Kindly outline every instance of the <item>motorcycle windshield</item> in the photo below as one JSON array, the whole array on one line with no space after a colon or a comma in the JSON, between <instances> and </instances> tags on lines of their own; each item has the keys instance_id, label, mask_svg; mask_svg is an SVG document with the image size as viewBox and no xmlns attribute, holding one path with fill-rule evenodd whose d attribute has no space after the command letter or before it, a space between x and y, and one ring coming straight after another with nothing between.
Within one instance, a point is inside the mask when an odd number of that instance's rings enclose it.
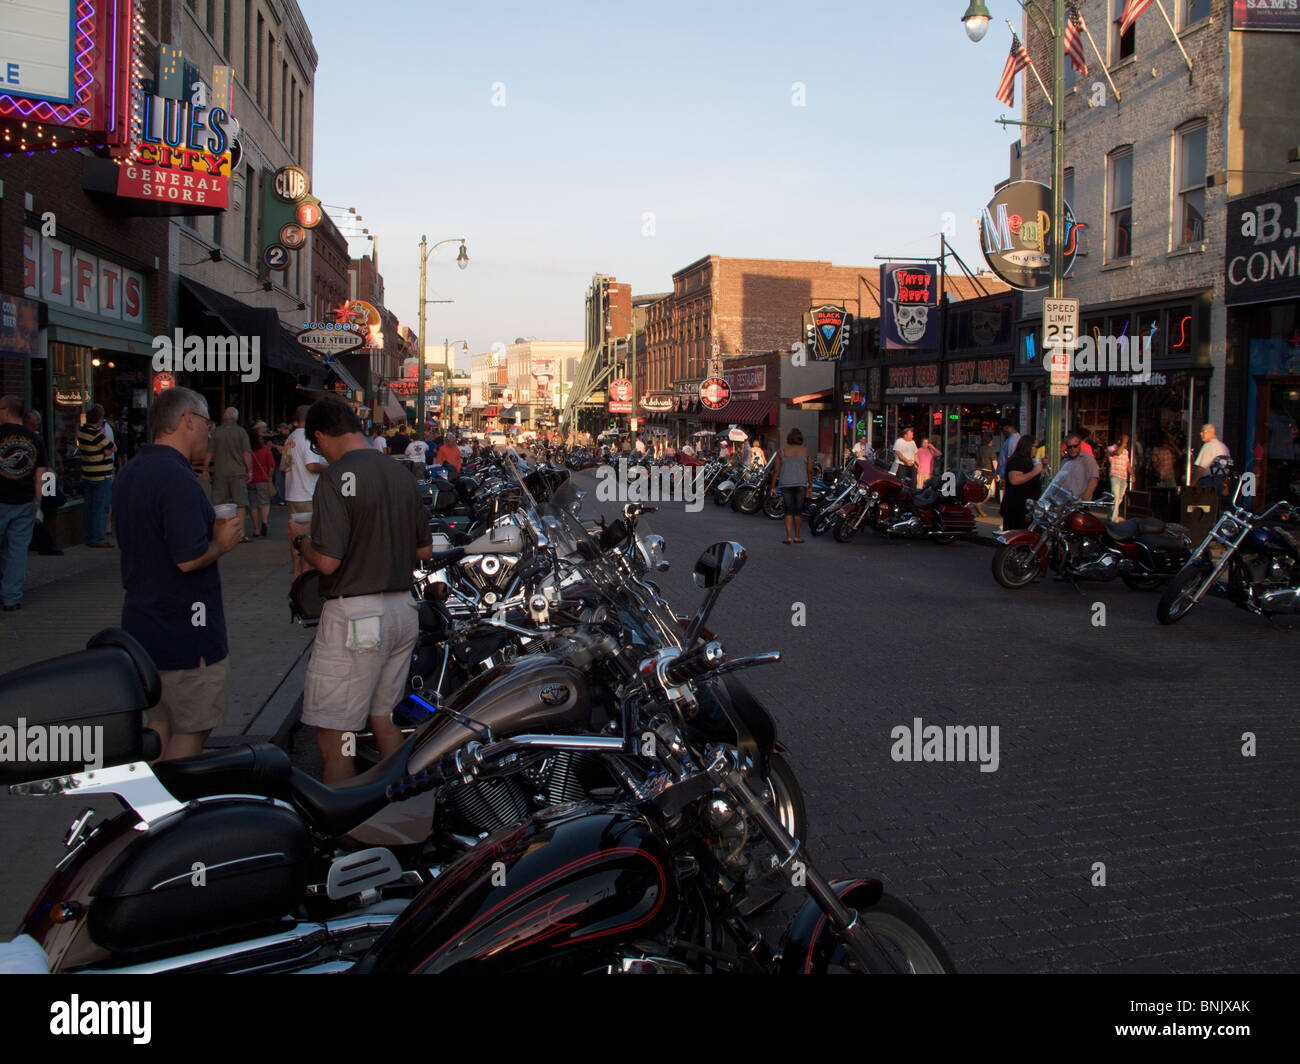
<instances>
[{"instance_id":1,"label":"motorcycle windshield","mask_svg":"<svg viewBox=\"0 0 1300 1064\"><path fill-rule=\"evenodd\" d=\"M581 522L575 505L580 501L576 483L570 478L560 485L546 502L538 502L524 484L517 468L510 463L510 476L521 492L521 501L530 523L547 544L571 564L581 568L609 603L626 619L637 618L636 628L644 627L642 618L651 620L658 631L654 641L679 645L681 633L675 617L665 602L623 568L611 552L602 551L595 538Z\"/></svg>"}]
</instances>

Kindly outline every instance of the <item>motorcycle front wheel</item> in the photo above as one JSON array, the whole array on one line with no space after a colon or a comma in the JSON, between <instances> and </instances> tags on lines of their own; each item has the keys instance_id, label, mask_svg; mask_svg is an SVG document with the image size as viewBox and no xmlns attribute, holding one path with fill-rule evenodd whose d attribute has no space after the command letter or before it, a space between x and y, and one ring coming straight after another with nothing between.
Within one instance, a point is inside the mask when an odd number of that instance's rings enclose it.
<instances>
[{"instance_id":1,"label":"motorcycle front wheel","mask_svg":"<svg viewBox=\"0 0 1300 1064\"><path fill-rule=\"evenodd\" d=\"M883 893L876 904L856 911L869 933L887 954L901 974L956 974L956 968L946 949L936 933L919 913L904 901L888 893ZM842 945L837 944L819 973L858 972L858 966Z\"/></svg>"},{"instance_id":2,"label":"motorcycle front wheel","mask_svg":"<svg viewBox=\"0 0 1300 1064\"><path fill-rule=\"evenodd\" d=\"M853 520L842 516L834 522L833 529L833 536L836 541L840 543L846 543L853 539L858 530Z\"/></svg>"},{"instance_id":3,"label":"motorcycle front wheel","mask_svg":"<svg viewBox=\"0 0 1300 1064\"><path fill-rule=\"evenodd\" d=\"M737 491L732 501L733 508L744 515L753 515L762 507L762 501L756 488L744 488Z\"/></svg>"},{"instance_id":4,"label":"motorcycle front wheel","mask_svg":"<svg viewBox=\"0 0 1300 1064\"><path fill-rule=\"evenodd\" d=\"M1023 588L1031 584L1039 572L1039 561L1035 549L1023 543L1014 543L1001 546L994 555L992 566L993 577L1002 587L1014 590Z\"/></svg>"},{"instance_id":5,"label":"motorcycle front wheel","mask_svg":"<svg viewBox=\"0 0 1300 1064\"><path fill-rule=\"evenodd\" d=\"M728 489L724 490L715 488L712 493L714 503L720 507L725 506L731 501L732 495L734 489Z\"/></svg>"},{"instance_id":6,"label":"motorcycle front wheel","mask_svg":"<svg viewBox=\"0 0 1300 1064\"><path fill-rule=\"evenodd\" d=\"M1167 583L1156 608L1157 620L1163 625L1174 625L1185 616L1195 604L1196 597L1203 584L1209 583L1209 574L1196 567L1188 566L1183 569Z\"/></svg>"},{"instance_id":7,"label":"motorcycle front wheel","mask_svg":"<svg viewBox=\"0 0 1300 1064\"><path fill-rule=\"evenodd\" d=\"M769 519L780 520L786 515L785 497L779 492L774 493L768 492L765 497L763 503L763 512Z\"/></svg>"}]
</instances>

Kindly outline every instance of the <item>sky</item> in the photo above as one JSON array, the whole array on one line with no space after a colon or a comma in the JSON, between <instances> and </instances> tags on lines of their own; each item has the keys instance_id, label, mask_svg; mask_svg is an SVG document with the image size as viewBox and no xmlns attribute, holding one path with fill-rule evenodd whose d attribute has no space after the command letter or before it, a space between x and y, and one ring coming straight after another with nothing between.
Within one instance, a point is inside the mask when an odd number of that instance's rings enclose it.
<instances>
[{"instance_id":1,"label":"sky","mask_svg":"<svg viewBox=\"0 0 1300 1064\"><path fill-rule=\"evenodd\" d=\"M377 242L386 303L402 323L418 329L419 241L466 237L470 266L456 269L456 244L444 245L429 259L427 289L427 310L429 343L465 340L474 353L523 337L582 341L585 293L594 273L613 275L639 295L670 290L672 273L706 255L830 261L836 265L877 266L874 255L936 256L946 211L955 217L957 251L973 270L982 267L975 219L1008 169L1009 149L1018 132L995 124L997 117L1019 117L993 97L1008 52L1014 3L991 1L994 21L983 43L970 43L960 22L966 0L772 3L661 0L649 5L571 0L478 3L299 0L319 55L315 86L313 193L333 208L355 207ZM363 238L349 241L354 257L371 247Z\"/></svg>"}]
</instances>

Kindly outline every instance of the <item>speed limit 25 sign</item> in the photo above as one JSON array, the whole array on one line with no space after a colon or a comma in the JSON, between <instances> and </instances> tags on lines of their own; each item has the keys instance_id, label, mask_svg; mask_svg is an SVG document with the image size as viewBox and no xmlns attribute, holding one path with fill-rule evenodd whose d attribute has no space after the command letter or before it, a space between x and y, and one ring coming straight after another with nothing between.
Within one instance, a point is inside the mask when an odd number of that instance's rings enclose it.
<instances>
[{"instance_id":1,"label":"speed limit 25 sign","mask_svg":"<svg viewBox=\"0 0 1300 1064\"><path fill-rule=\"evenodd\" d=\"M1078 299L1066 298L1045 298L1043 303L1045 351L1059 350L1072 352L1077 348L1079 340L1079 319L1080 303Z\"/></svg>"}]
</instances>

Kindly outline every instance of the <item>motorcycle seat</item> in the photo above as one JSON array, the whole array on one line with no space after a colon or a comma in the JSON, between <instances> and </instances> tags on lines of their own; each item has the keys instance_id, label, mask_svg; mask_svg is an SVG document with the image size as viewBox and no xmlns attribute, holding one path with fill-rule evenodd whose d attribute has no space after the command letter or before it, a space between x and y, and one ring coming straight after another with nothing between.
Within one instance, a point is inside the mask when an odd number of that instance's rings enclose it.
<instances>
[{"instance_id":1,"label":"motorcycle seat","mask_svg":"<svg viewBox=\"0 0 1300 1064\"><path fill-rule=\"evenodd\" d=\"M907 489L914 505L925 508L932 508L940 504L941 498L940 494L933 488L928 485L921 489Z\"/></svg>"},{"instance_id":2,"label":"motorcycle seat","mask_svg":"<svg viewBox=\"0 0 1300 1064\"><path fill-rule=\"evenodd\" d=\"M292 770L287 782L288 793L292 803L314 831L329 836L342 835L361 824L390 803L386 791L406 777L408 759L415 736L411 736L398 750L368 770L337 786L329 786L296 769Z\"/></svg>"},{"instance_id":3,"label":"motorcycle seat","mask_svg":"<svg viewBox=\"0 0 1300 1064\"><path fill-rule=\"evenodd\" d=\"M1164 522L1153 519L1144 518L1140 519L1131 519L1120 522L1105 522L1105 526L1108 533L1113 539L1119 542L1125 542L1132 541L1140 535L1160 534L1165 532L1166 526Z\"/></svg>"},{"instance_id":4,"label":"motorcycle seat","mask_svg":"<svg viewBox=\"0 0 1300 1064\"><path fill-rule=\"evenodd\" d=\"M158 762L154 767L155 774L171 794L181 802L221 794L251 794L260 796L284 798L288 796L287 782L292 774L292 763L284 750L270 743L246 744L208 752L191 757Z\"/></svg>"}]
</instances>

